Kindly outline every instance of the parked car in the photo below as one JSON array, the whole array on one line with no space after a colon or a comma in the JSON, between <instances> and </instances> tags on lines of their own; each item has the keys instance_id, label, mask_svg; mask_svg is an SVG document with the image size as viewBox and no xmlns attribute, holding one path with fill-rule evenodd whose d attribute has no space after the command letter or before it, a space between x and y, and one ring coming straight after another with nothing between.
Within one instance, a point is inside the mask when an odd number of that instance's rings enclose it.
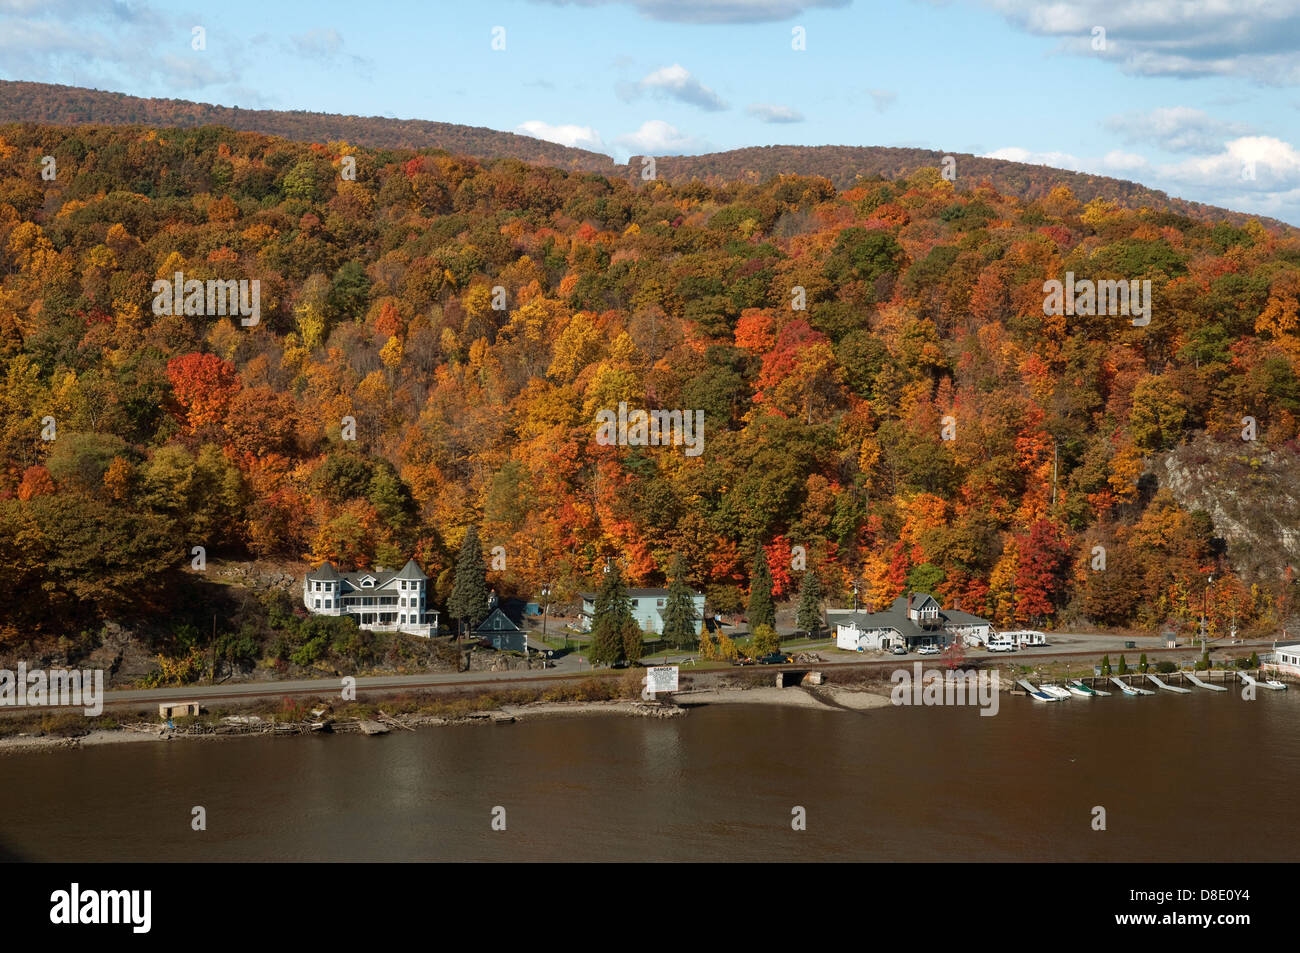
<instances>
[{"instance_id":1,"label":"parked car","mask_svg":"<svg viewBox=\"0 0 1300 953\"><path fill-rule=\"evenodd\" d=\"M940 649L938 646L931 644L921 646L918 650L918 654L923 655L936 655L940 654Z\"/></svg>"},{"instance_id":2,"label":"parked car","mask_svg":"<svg viewBox=\"0 0 1300 953\"><path fill-rule=\"evenodd\" d=\"M751 665L756 662L753 658L746 656L740 656L732 661L732 664L738 666Z\"/></svg>"},{"instance_id":3,"label":"parked car","mask_svg":"<svg viewBox=\"0 0 1300 953\"><path fill-rule=\"evenodd\" d=\"M790 662L792 658L781 652L777 651L760 657L756 660L758 664L784 664Z\"/></svg>"},{"instance_id":4,"label":"parked car","mask_svg":"<svg viewBox=\"0 0 1300 953\"><path fill-rule=\"evenodd\" d=\"M900 645L894 645L891 650L892 654L897 655L907 655L907 650L904 646Z\"/></svg>"}]
</instances>

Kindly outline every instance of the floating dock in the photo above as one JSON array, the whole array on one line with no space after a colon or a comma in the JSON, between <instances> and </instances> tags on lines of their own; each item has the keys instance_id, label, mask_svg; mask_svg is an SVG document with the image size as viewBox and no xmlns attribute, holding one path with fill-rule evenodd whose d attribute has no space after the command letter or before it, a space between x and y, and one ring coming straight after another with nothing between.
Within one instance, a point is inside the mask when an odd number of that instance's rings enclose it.
<instances>
[{"instance_id":1,"label":"floating dock","mask_svg":"<svg viewBox=\"0 0 1300 953\"><path fill-rule=\"evenodd\" d=\"M1167 684L1154 674L1147 674L1146 678L1160 689L1174 693L1183 694L1191 694L1191 690L1184 688Z\"/></svg>"},{"instance_id":2,"label":"floating dock","mask_svg":"<svg viewBox=\"0 0 1300 953\"><path fill-rule=\"evenodd\" d=\"M1183 673L1185 678L1193 684L1200 688L1218 692L1227 692L1226 686L1211 684L1200 679L1195 675L1191 673Z\"/></svg>"},{"instance_id":3,"label":"floating dock","mask_svg":"<svg viewBox=\"0 0 1300 953\"><path fill-rule=\"evenodd\" d=\"M1140 687L1128 685L1115 676L1111 676L1111 682L1119 688L1125 695L1152 695L1156 693Z\"/></svg>"},{"instance_id":4,"label":"floating dock","mask_svg":"<svg viewBox=\"0 0 1300 953\"><path fill-rule=\"evenodd\" d=\"M1244 672L1239 672L1239 678L1247 684L1257 688L1278 691L1282 691L1286 690L1286 685L1271 685L1265 682L1260 681Z\"/></svg>"},{"instance_id":5,"label":"floating dock","mask_svg":"<svg viewBox=\"0 0 1300 953\"><path fill-rule=\"evenodd\" d=\"M1048 702L1052 702L1061 701L1062 699L1044 692L1034 686L1024 679L1021 679L1016 682L1020 686L1032 697L1037 701Z\"/></svg>"}]
</instances>

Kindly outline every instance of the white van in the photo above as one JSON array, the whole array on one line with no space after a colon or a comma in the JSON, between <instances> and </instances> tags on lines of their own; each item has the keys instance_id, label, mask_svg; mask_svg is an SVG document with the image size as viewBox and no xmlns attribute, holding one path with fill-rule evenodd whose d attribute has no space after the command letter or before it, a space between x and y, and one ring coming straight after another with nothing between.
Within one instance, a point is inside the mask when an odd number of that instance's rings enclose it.
<instances>
[{"instance_id":1,"label":"white van","mask_svg":"<svg viewBox=\"0 0 1300 953\"><path fill-rule=\"evenodd\" d=\"M990 639L987 643L987 649L991 652L1012 652L1017 651L1017 646L1014 640L1003 638Z\"/></svg>"}]
</instances>

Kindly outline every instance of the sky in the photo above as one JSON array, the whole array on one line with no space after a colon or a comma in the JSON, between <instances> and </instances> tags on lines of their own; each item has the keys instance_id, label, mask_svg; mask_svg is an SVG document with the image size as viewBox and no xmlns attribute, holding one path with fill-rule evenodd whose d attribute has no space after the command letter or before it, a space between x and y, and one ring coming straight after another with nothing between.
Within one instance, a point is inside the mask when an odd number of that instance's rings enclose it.
<instances>
[{"instance_id":1,"label":"sky","mask_svg":"<svg viewBox=\"0 0 1300 953\"><path fill-rule=\"evenodd\" d=\"M220 3L158 0L0 0L0 77L238 106L437 120L517 132L609 154L619 161L645 154L691 154L770 144L909 146L1032 162L1137 181L1181 197L1300 224L1300 0L569 0L462 0L458 2L230 0Z\"/></svg>"}]
</instances>

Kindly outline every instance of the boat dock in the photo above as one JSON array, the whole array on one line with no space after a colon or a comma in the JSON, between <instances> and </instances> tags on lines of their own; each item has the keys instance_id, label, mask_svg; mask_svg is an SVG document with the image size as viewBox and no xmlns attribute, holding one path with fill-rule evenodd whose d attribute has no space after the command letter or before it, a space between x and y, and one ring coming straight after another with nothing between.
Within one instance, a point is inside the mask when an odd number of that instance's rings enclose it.
<instances>
[{"instance_id":1,"label":"boat dock","mask_svg":"<svg viewBox=\"0 0 1300 953\"><path fill-rule=\"evenodd\" d=\"M1198 687L1209 690L1219 692L1225 692L1229 689L1222 685L1215 685L1202 680L1192 673L1185 673L1187 680Z\"/></svg>"},{"instance_id":2,"label":"boat dock","mask_svg":"<svg viewBox=\"0 0 1300 953\"><path fill-rule=\"evenodd\" d=\"M1238 673L1241 680L1247 684L1257 688L1278 691L1286 690L1286 685L1273 685L1266 682L1259 681L1256 677L1250 675L1243 671Z\"/></svg>"},{"instance_id":3,"label":"boat dock","mask_svg":"<svg viewBox=\"0 0 1300 953\"><path fill-rule=\"evenodd\" d=\"M1152 683L1156 685L1159 689L1179 694L1191 694L1191 690L1186 688L1181 687L1168 684L1163 681L1157 676L1153 674L1147 674L1147 679Z\"/></svg>"},{"instance_id":4,"label":"boat dock","mask_svg":"<svg viewBox=\"0 0 1300 953\"><path fill-rule=\"evenodd\" d=\"M1046 693L1037 688L1024 679L1018 679L1017 684L1022 688L1032 697L1037 701L1050 702L1060 701L1061 699Z\"/></svg>"}]
</instances>

